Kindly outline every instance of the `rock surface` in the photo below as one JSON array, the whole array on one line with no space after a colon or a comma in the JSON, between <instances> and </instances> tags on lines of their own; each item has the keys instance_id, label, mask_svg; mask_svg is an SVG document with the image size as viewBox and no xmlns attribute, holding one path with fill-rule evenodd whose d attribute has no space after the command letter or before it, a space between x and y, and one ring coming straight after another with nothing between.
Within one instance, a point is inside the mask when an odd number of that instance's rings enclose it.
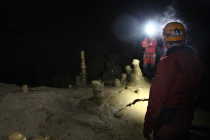
<instances>
[{"instance_id":1,"label":"rock surface","mask_svg":"<svg viewBox=\"0 0 210 140\"><path fill-rule=\"evenodd\" d=\"M42 87L30 88L27 93L22 92L21 88L15 85L0 84L0 139L2 140L6 139L12 133L17 131L23 133L28 139L40 136L48 136L56 140L99 140L117 140L144 139L142 134L143 122L144 117L147 105L147 102L140 102L119 112L119 109L124 107L129 103L130 103L137 98L148 98L149 84L145 82L144 85L124 88L120 87L104 87L104 93L105 97L101 105L96 103L92 100L93 93L91 88L66 88L66 89L47 87ZM205 121L206 122L198 121L199 125L209 121L208 116ZM200 114L196 114L198 119ZM117 114L117 117L114 115Z\"/></svg>"}]
</instances>

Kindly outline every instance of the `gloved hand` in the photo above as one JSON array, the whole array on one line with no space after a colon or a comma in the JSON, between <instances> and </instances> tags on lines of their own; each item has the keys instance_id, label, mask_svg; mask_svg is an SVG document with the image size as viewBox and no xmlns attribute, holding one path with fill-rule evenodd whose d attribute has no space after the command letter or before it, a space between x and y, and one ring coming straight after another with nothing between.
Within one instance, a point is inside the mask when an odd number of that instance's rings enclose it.
<instances>
[{"instance_id":1,"label":"gloved hand","mask_svg":"<svg viewBox=\"0 0 210 140\"><path fill-rule=\"evenodd\" d=\"M152 129L148 127L144 127L143 129L143 133L144 137L148 140L151 140Z\"/></svg>"}]
</instances>

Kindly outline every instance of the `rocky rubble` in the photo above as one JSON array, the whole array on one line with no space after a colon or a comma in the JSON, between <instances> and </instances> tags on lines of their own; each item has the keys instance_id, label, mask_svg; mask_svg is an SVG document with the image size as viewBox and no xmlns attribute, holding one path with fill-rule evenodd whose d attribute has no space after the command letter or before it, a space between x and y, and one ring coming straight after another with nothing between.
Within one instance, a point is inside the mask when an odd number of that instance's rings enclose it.
<instances>
[{"instance_id":1,"label":"rocky rubble","mask_svg":"<svg viewBox=\"0 0 210 140\"><path fill-rule=\"evenodd\" d=\"M93 92L91 88L70 88L63 89L47 87L43 87L29 88L28 92L23 92L17 85L2 85L1 83L0 90L1 99L0 102L0 135L1 139L6 139L12 133L18 131L25 135L28 140L40 136L49 136L53 139L64 140L76 139L74 140L92 140L96 139L107 140L122 140L137 138L142 138L140 131L140 121L135 121L135 119L115 118L113 114L116 110L130 102L121 102L121 98L127 94L125 89L121 88L103 88L105 97L102 104L97 104L90 99L93 97ZM137 95L135 92L129 94Z\"/></svg>"}]
</instances>

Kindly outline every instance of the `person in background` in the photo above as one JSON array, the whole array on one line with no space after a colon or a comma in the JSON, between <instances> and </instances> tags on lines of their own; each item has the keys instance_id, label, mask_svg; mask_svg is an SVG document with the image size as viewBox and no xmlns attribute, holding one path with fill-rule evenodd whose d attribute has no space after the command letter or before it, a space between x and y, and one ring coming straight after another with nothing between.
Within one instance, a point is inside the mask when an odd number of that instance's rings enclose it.
<instances>
[{"instance_id":1,"label":"person in background","mask_svg":"<svg viewBox=\"0 0 210 140\"><path fill-rule=\"evenodd\" d=\"M157 40L156 40L153 38L146 38L141 42L141 46L146 50L144 50L143 63L143 68L144 74L145 72L147 76L152 77L153 77L154 69L155 69L156 59L156 52L157 44Z\"/></svg>"},{"instance_id":2,"label":"person in background","mask_svg":"<svg viewBox=\"0 0 210 140\"><path fill-rule=\"evenodd\" d=\"M148 105L145 117L143 133L146 139L150 139L151 134L153 133L153 140L188 140L189 138L188 132L191 127L192 123L195 101L194 103L195 91L199 88L201 81L203 70L203 65L198 57L190 47L187 47L185 42L186 34L185 28L183 24L176 22L169 22L163 30L163 35L164 43L167 47L167 51L164 57L162 57L160 61L157 65L157 69L154 77L152 81L150 90L149 97Z\"/></svg>"}]
</instances>

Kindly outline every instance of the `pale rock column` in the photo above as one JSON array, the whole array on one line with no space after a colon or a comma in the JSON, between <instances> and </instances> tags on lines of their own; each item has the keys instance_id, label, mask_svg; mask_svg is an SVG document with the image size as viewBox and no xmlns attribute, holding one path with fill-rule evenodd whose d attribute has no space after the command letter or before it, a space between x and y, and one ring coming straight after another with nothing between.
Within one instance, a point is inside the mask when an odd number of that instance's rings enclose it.
<instances>
[{"instance_id":1,"label":"pale rock column","mask_svg":"<svg viewBox=\"0 0 210 140\"><path fill-rule=\"evenodd\" d=\"M26 137L27 136L25 136L20 132L15 132L11 133L8 137L8 140L27 140Z\"/></svg>"},{"instance_id":2,"label":"pale rock column","mask_svg":"<svg viewBox=\"0 0 210 140\"><path fill-rule=\"evenodd\" d=\"M97 80L93 80L92 82L91 80L91 84L93 92L93 97L98 98L103 98L104 96L104 83L100 82L102 81Z\"/></svg>"},{"instance_id":3,"label":"pale rock column","mask_svg":"<svg viewBox=\"0 0 210 140\"><path fill-rule=\"evenodd\" d=\"M26 84L25 84L21 86L22 92L24 93L28 93L29 91L28 85Z\"/></svg>"},{"instance_id":4,"label":"pale rock column","mask_svg":"<svg viewBox=\"0 0 210 140\"><path fill-rule=\"evenodd\" d=\"M121 76L121 80L120 81L122 86L126 86L127 82L127 74L126 73L122 73Z\"/></svg>"},{"instance_id":5,"label":"pale rock column","mask_svg":"<svg viewBox=\"0 0 210 140\"><path fill-rule=\"evenodd\" d=\"M121 87L121 83L119 79L117 77L114 81L114 86L117 87Z\"/></svg>"},{"instance_id":6,"label":"pale rock column","mask_svg":"<svg viewBox=\"0 0 210 140\"><path fill-rule=\"evenodd\" d=\"M141 62L137 59L133 59L132 63L133 67L133 71L132 69L130 80L129 85L137 85L141 83L142 79L142 72L141 72L139 64Z\"/></svg>"},{"instance_id":7,"label":"pale rock column","mask_svg":"<svg viewBox=\"0 0 210 140\"><path fill-rule=\"evenodd\" d=\"M86 65L85 55L85 51L81 51L81 80L83 81L81 81L84 86L87 84L87 78Z\"/></svg>"},{"instance_id":8,"label":"pale rock column","mask_svg":"<svg viewBox=\"0 0 210 140\"><path fill-rule=\"evenodd\" d=\"M126 65L125 68L125 70L127 74L127 82L130 82L131 78L132 69L130 65Z\"/></svg>"}]
</instances>

